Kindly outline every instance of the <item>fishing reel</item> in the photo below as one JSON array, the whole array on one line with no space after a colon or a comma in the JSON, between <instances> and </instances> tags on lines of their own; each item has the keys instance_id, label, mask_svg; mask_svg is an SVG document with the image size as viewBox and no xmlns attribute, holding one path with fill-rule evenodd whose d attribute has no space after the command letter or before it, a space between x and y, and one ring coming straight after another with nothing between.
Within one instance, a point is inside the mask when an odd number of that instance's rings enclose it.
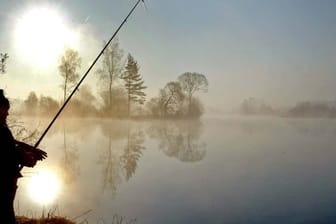
<instances>
[{"instance_id":1,"label":"fishing reel","mask_svg":"<svg viewBox=\"0 0 336 224\"><path fill-rule=\"evenodd\" d=\"M32 146L23 142L17 141L16 141L15 145L17 153L19 154L19 162L21 166L32 167L33 167L36 165L37 161L41 161L45 159L47 157L47 153L44 151L38 148L35 148Z\"/></svg>"}]
</instances>

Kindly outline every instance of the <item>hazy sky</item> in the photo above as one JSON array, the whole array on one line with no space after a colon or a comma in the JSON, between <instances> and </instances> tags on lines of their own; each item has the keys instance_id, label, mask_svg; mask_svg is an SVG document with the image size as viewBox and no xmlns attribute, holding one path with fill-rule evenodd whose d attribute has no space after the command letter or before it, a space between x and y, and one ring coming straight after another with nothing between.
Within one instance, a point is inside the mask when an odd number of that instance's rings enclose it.
<instances>
[{"instance_id":1,"label":"hazy sky","mask_svg":"<svg viewBox=\"0 0 336 224\"><path fill-rule=\"evenodd\" d=\"M140 71L148 87L147 92L150 97L157 93L167 82L175 80L181 74L186 71L203 73L209 80L209 92L199 94L205 105L214 108L229 110L239 105L244 98L255 97L275 106L292 105L301 100L336 100L335 90L336 78L336 16L335 12L336 1L332 0L210 0L206 1L194 0L146 0L146 7L141 4L119 33L119 42L125 53L131 53L140 64ZM9 52L8 73L0 77L1 87L5 88L8 96L17 97L26 97L31 90L41 94L62 96L61 79L57 72L57 61L46 68L35 66L33 61L23 57L15 42L15 30L19 19L32 8L47 7L56 10L67 28L78 33L76 47L83 59L82 74L86 71L90 63L100 51L102 41L110 37L137 0L98 0L28 1L2 0L0 16L0 51ZM93 71L85 82L95 84ZM32 52L30 59L34 58L34 52ZM57 39L49 42L55 44ZM27 37L32 33L28 30Z\"/></svg>"}]
</instances>

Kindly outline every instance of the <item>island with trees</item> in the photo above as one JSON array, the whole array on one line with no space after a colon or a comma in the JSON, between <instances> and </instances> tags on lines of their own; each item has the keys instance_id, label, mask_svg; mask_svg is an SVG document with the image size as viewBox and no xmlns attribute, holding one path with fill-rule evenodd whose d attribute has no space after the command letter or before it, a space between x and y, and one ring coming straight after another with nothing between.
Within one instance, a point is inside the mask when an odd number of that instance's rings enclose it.
<instances>
[{"instance_id":1,"label":"island with trees","mask_svg":"<svg viewBox=\"0 0 336 224\"><path fill-rule=\"evenodd\" d=\"M203 74L195 72L186 72L177 76L176 80L170 81L158 90L158 95L148 99L145 91L147 88L144 77L140 71L140 65L131 53L124 55L124 51L120 47L118 39L116 39L107 47L103 54L99 67L94 71L97 81L94 86L86 84L81 85L67 106L64 112L66 116L92 117L121 118L190 119L197 119L201 117L204 112L204 107L202 102L196 95L201 92L207 92L208 88L208 78ZM82 65L82 59L77 51L67 47L59 58L58 67L58 73L63 81L58 85L62 92L62 99L57 99L53 96L39 95L33 90L29 93L15 112L21 115L36 116L53 116L59 109L65 101L81 78L79 72ZM3 73L5 70L5 62L8 58L8 54L1 54L1 66Z\"/></svg>"}]
</instances>

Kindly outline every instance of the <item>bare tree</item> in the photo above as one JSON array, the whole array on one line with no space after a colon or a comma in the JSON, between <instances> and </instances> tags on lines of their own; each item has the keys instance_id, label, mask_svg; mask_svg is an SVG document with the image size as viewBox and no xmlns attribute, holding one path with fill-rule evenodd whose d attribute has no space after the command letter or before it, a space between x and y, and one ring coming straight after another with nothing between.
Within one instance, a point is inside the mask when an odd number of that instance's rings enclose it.
<instances>
[{"instance_id":1,"label":"bare tree","mask_svg":"<svg viewBox=\"0 0 336 224\"><path fill-rule=\"evenodd\" d=\"M205 75L199 73L193 72L188 72L181 74L178 78L179 84L180 82L182 89L185 93L186 93L188 101L188 114L192 113L191 112L192 98L195 92L200 91L207 92L208 88L208 81Z\"/></svg>"},{"instance_id":2,"label":"bare tree","mask_svg":"<svg viewBox=\"0 0 336 224\"><path fill-rule=\"evenodd\" d=\"M5 73L6 69L6 62L9 57L7 53L0 53L0 71L1 73Z\"/></svg>"},{"instance_id":3,"label":"bare tree","mask_svg":"<svg viewBox=\"0 0 336 224\"><path fill-rule=\"evenodd\" d=\"M111 113L113 102L113 86L114 82L117 78L121 76L123 70L124 64L122 60L123 56L123 51L120 49L118 39L115 39L106 49L104 52L103 56L102 67L97 71L99 75L101 89L102 93L108 91L108 95L107 102L105 102L106 106L109 110ZM106 43L104 43L105 47ZM104 101L106 101L105 98Z\"/></svg>"},{"instance_id":4,"label":"bare tree","mask_svg":"<svg viewBox=\"0 0 336 224\"><path fill-rule=\"evenodd\" d=\"M164 88L160 90L159 97L159 101L161 105L162 113L163 116L172 115L176 115L180 108L180 106L184 97L181 86L179 82L170 82L166 84Z\"/></svg>"},{"instance_id":5,"label":"bare tree","mask_svg":"<svg viewBox=\"0 0 336 224\"><path fill-rule=\"evenodd\" d=\"M64 92L64 97L63 99L65 102L67 94L71 91L71 87L74 87L79 77L79 73L78 75L77 71L81 66L81 59L79 56L78 52L69 48L67 48L61 57L60 59L60 63L58 67L60 74L64 79L64 83L61 86Z\"/></svg>"}]
</instances>

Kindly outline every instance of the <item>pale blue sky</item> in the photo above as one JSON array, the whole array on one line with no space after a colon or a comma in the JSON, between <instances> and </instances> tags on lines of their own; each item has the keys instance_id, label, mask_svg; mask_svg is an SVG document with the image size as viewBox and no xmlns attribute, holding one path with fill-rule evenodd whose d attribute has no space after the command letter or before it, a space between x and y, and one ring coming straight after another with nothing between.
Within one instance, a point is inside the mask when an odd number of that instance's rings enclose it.
<instances>
[{"instance_id":1,"label":"pale blue sky","mask_svg":"<svg viewBox=\"0 0 336 224\"><path fill-rule=\"evenodd\" d=\"M259 98L275 106L292 105L301 100L335 100L336 65L336 13L336 1L330 0L212 0L205 1L192 0L147 0L147 9L142 6L138 8L118 35L122 48L133 55L141 67L141 72L148 87L148 95L152 96L169 81L175 80L180 74L187 71L204 73L209 81L209 92L200 95L206 105L226 110L236 107L244 98L251 97ZM94 59L102 41L108 39L136 1L126 0L87 1L82 0L52 1L9 1L1 1L0 49L15 55L11 50L11 23L18 13L22 13L28 5L48 4L60 9L65 19L73 29L84 25L89 40L82 38L80 44L81 53L86 61ZM58 80L48 75L42 75L43 72L31 72L25 67L25 76L19 70L20 60L12 57L7 69L13 74L6 79L8 92L14 94L16 88L20 88L21 79L24 86L21 95L27 95L29 89L36 91L50 89L60 92ZM35 73L39 73L40 81L36 82ZM88 66L83 65L85 71Z\"/></svg>"}]
</instances>

